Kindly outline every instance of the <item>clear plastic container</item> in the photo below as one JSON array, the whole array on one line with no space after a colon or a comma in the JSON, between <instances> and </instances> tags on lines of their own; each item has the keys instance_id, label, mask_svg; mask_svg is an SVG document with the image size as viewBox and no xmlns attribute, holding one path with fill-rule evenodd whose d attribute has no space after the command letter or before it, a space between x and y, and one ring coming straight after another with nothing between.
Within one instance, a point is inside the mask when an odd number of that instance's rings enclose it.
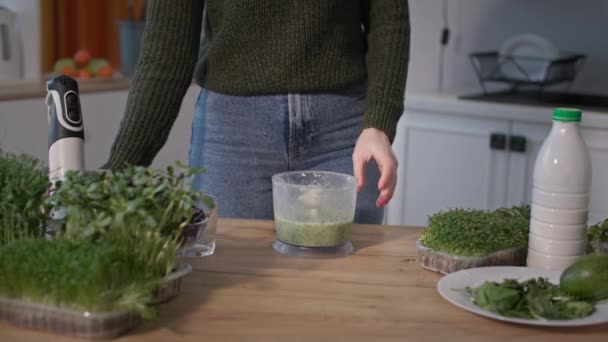
<instances>
[{"instance_id":1,"label":"clear plastic container","mask_svg":"<svg viewBox=\"0 0 608 342\"><path fill-rule=\"evenodd\" d=\"M341 246L349 241L355 212L357 193L356 188L357 182L354 176L339 173L320 171L297 171L278 174L272 177L274 214L278 240L291 246L306 247L330 247Z\"/></svg>"},{"instance_id":2,"label":"clear plastic container","mask_svg":"<svg viewBox=\"0 0 608 342\"><path fill-rule=\"evenodd\" d=\"M188 248L185 254L186 257L205 257L214 254L216 246L216 241L217 227L219 216L219 206L216 198L212 196L208 196L213 200L213 206L209 207L203 203L198 204L208 217L205 222L196 238Z\"/></svg>"},{"instance_id":3,"label":"clear plastic container","mask_svg":"<svg viewBox=\"0 0 608 342\"><path fill-rule=\"evenodd\" d=\"M209 221L207 216L204 220L186 225L182 230L181 237L180 254L183 250L187 255L195 245L201 238L205 233Z\"/></svg>"},{"instance_id":4,"label":"clear plastic container","mask_svg":"<svg viewBox=\"0 0 608 342\"><path fill-rule=\"evenodd\" d=\"M421 266L426 269L444 274L455 272L463 269L467 269L479 267L494 266L523 266L526 262L526 248L511 248L500 251L484 256L460 256L433 250L423 245L417 239L416 244L418 251L418 260Z\"/></svg>"},{"instance_id":5,"label":"clear plastic container","mask_svg":"<svg viewBox=\"0 0 608 342\"><path fill-rule=\"evenodd\" d=\"M134 312L124 311L101 313L82 312L45 305L4 298L0 298L0 319L7 321L17 326L29 329L42 331L91 339L111 339L122 335L137 326L142 320L140 316Z\"/></svg>"},{"instance_id":6,"label":"clear plastic container","mask_svg":"<svg viewBox=\"0 0 608 342\"><path fill-rule=\"evenodd\" d=\"M150 304L157 304L164 303L177 296L181 292L182 282L183 278L192 272L192 266L185 263L181 263L179 268L162 279L160 285L154 292L150 301Z\"/></svg>"}]
</instances>

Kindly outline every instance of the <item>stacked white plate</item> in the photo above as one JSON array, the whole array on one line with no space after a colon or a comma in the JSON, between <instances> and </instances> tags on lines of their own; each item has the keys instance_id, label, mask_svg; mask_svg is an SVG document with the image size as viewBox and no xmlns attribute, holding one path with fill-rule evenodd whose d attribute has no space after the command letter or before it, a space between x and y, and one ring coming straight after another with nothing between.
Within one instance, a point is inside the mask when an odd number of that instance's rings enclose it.
<instances>
[{"instance_id":1,"label":"stacked white plate","mask_svg":"<svg viewBox=\"0 0 608 342\"><path fill-rule=\"evenodd\" d=\"M502 43L499 49L499 53L501 64L501 73L510 79L516 80L539 82L545 80L551 60L559 57L559 51L555 45L545 38L534 34L521 34L513 37Z\"/></svg>"}]
</instances>

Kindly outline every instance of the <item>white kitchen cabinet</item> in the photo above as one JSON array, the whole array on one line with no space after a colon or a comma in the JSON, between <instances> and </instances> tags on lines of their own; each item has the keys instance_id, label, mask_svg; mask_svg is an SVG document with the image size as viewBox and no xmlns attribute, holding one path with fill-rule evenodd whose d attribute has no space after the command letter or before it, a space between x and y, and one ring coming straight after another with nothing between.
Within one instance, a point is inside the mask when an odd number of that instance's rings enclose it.
<instances>
[{"instance_id":1,"label":"white kitchen cabinet","mask_svg":"<svg viewBox=\"0 0 608 342\"><path fill-rule=\"evenodd\" d=\"M437 96L413 96L406 99L406 112L399 124L397 136L393 145L399 160L398 182L395 196L387 208L385 223L414 226L425 226L429 215L450 208L467 208L490 209L530 202L534 162L542 144L551 129L552 121L551 108L530 107L482 103ZM589 222L593 223L608 217L608 113L584 113L582 127L583 136L589 148L593 169ZM506 138L505 148L501 149L500 143L492 148L490 142L493 133Z\"/></svg>"},{"instance_id":2,"label":"white kitchen cabinet","mask_svg":"<svg viewBox=\"0 0 608 342\"><path fill-rule=\"evenodd\" d=\"M410 225L425 225L428 215L439 210L452 207L493 208L502 204L507 180L507 152L489 149L491 133L508 131L509 127L507 121L474 119L463 117L449 116L433 113L412 111L407 114L406 124L403 132L404 139L398 142L404 149L398 150L402 172L398 180L398 191L402 193L402 211L396 210L394 220L406 222ZM389 208L389 216L392 214Z\"/></svg>"},{"instance_id":3,"label":"white kitchen cabinet","mask_svg":"<svg viewBox=\"0 0 608 342\"><path fill-rule=\"evenodd\" d=\"M592 177L591 194L589 212L589 223L595 223L608 218L608 130L595 128L583 128L583 137L590 153L592 164Z\"/></svg>"},{"instance_id":4,"label":"white kitchen cabinet","mask_svg":"<svg viewBox=\"0 0 608 342\"><path fill-rule=\"evenodd\" d=\"M542 144L549 133L551 129L551 123L532 123L516 121L512 123L511 132L511 137L520 137L525 140L525 151L521 152L514 151L510 151L509 156L509 161L508 184L505 205L512 205L524 203L530 203L532 190L532 180L535 161Z\"/></svg>"}]
</instances>

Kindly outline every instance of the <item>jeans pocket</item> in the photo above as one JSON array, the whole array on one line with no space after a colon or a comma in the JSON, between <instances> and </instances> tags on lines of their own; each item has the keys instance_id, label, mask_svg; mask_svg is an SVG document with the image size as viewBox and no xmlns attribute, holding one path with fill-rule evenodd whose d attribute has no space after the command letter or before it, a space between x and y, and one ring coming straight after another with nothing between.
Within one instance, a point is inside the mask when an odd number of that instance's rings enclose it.
<instances>
[{"instance_id":1,"label":"jeans pocket","mask_svg":"<svg viewBox=\"0 0 608 342\"><path fill-rule=\"evenodd\" d=\"M196 167L202 163L202 146L204 139L206 102L207 94L207 89L202 88L197 98L195 106L195 110L191 127L191 133L189 153L189 165Z\"/></svg>"}]
</instances>

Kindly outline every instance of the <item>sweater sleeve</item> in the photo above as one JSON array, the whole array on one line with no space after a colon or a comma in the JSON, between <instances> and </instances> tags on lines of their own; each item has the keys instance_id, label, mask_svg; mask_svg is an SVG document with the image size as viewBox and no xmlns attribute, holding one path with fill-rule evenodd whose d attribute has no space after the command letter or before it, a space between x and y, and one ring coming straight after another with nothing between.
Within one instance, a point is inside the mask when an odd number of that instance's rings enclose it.
<instances>
[{"instance_id":1,"label":"sweater sleeve","mask_svg":"<svg viewBox=\"0 0 608 342\"><path fill-rule=\"evenodd\" d=\"M102 168L107 169L118 169L128 164L149 166L167 140L172 127L176 119L184 96L192 80L198 53L202 20L203 0L149 0L147 8L146 21L142 39L140 55L131 83L125 112L120 124L120 127L111 149L110 158Z\"/></svg>"},{"instance_id":2,"label":"sweater sleeve","mask_svg":"<svg viewBox=\"0 0 608 342\"><path fill-rule=\"evenodd\" d=\"M374 127L384 131L392 142L395 136L398 121L403 111L403 105L409 57L410 37L410 28L408 0L368 0L363 22L367 39L368 48L366 58L368 78L368 90L365 102L364 128Z\"/></svg>"}]
</instances>

